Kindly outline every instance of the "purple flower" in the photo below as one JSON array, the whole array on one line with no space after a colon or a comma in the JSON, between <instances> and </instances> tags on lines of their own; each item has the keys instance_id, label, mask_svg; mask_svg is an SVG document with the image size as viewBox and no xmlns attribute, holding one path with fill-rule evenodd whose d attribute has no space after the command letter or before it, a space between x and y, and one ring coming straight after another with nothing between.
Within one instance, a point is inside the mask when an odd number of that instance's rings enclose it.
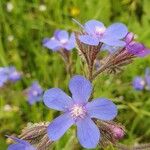
<instances>
[{"instance_id":1,"label":"purple flower","mask_svg":"<svg viewBox=\"0 0 150 150\"><path fill-rule=\"evenodd\" d=\"M9 67L8 79L11 81L15 82L16 81L20 79L21 77L21 73L16 70L16 68L11 66L12 67Z\"/></svg>"},{"instance_id":2,"label":"purple flower","mask_svg":"<svg viewBox=\"0 0 150 150\"><path fill-rule=\"evenodd\" d=\"M111 25L107 28L105 27L103 23L96 20L91 20L87 22L86 22L84 26L84 29L86 33L85 35L82 35L79 37L80 41L86 44L93 45L97 45L101 42L107 45L112 46L121 46L119 47L125 46L125 42L122 39L126 36L128 32L127 28L124 24L120 23L115 23Z\"/></svg>"},{"instance_id":3,"label":"purple flower","mask_svg":"<svg viewBox=\"0 0 150 150\"><path fill-rule=\"evenodd\" d=\"M63 136L66 131L74 124L77 126L77 136L80 143L83 147L88 148L95 148L99 142L99 141L101 137L99 129L91 118L95 118L106 121L111 120L117 115L117 109L114 103L111 101L105 98L97 98L90 102L88 102L92 92L92 84L87 79L82 76L78 75L76 75L71 79L69 84L69 88L72 94L72 98L65 93L60 89L58 88L54 88L47 90L44 94L44 104L50 108L58 110L63 112L63 114L58 117L49 124L48 129L48 135L51 140L54 141L58 140L59 138Z\"/></svg>"},{"instance_id":4,"label":"purple flower","mask_svg":"<svg viewBox=\"0 0 150 150\"><path fill-rule=\"evenodd\" d=\"M73 33L70 35L70 38L68 32L64 30L56 30L53 37L48 39L49 38L44 39L43 42L43 46L47 47L48 48L54 50L52 51L57 51L61 49L65 49L69 51L73 49L75 46L75 37Z\"/></svg>"},{"instance_id":5,"label":"purple flower","mask_svg":"<svg viewBox=\"0 0 150 150\"><path fill-rule=\"evenodd\" d=\"M147 49L143 44L133 41L129 43L126 47L126 48L130 54L132 54L138 57L144 57L150 54L150 49Z\"/></svg>"},{"instance_id":6,"label":"purple flower","mask_svg":"<svg viewBox=\"0 0 150 150\"><path fill-rule=\"evenodd\" d=\"M135 90L143 90L145 85L145 82L143 78L138 76L133 79L133 83L132 83Z\"/></svg>"},{"instance_id":7,"label":"purple flower","mask_svg":"<svg viewBox=\"0 0 150 150\"><path fill-rule=\"evenodd\" d=\"M126 46L125 47L126 49L129 53L134 55L138 57L144 57L150 54L150 49L147 48L142 44L138 42L135 42L134 39L134 34L131 32L129 32L125 38Z\"/></svg>"},{"instance_id":8,"label":"purple flower","mask_svg":"<svg viewBox=\"0 0 150 150\"><path fill-rule=\"evenodd\" d=\"M43 90L37 81L35 82L33 82L31 86L27 89L27 95L29 104L31 104L31 105L35 103L36 102L40 101L42 97L43 91Z\"/></svg>"},{"instance_id":9,"label":"purple flower","mask_svg":"<svg viewBox=\"0 0 150 150\"><path fill-rule=\"evenodd\" d=\"M133 34L135 33L129 32L128 33L125 38L124 41L126 42L126 46L127 45L134 40L135 35Z\"/></svg>"},{"instance_id":10,"label":"purple flower","mask_svg":"<svg viewBox=\"0 0 150 150\"><path fill-rule=\"evenodd\" d=\"M8 148L8 150L36 150L31 144L26 141L19 139L15 137L9 136L6 137L13 139L12 140L16 142L15 144L11 144Z\"/></svg>"}]
</instances>

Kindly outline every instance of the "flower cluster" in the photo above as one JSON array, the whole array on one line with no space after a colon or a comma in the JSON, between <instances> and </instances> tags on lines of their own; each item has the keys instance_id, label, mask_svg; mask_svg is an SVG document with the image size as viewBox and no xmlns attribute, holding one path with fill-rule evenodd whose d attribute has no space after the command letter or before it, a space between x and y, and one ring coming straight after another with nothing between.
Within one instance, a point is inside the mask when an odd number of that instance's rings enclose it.
<instances>
[{"instance_id":1,"label":"flower cluster","mask_svg":"<svg viewBox=\"0 0 150 150\"><path fill-rule=\"evenodd\" d=\"M43 41L43 46L50 49L55 52L56 51L61 54L66 63L67 73L73 74L71 69L73 65L72 61L70 61L70 51L74 48L76 43L79 54L84 61L87 70L85 74L86 77L80 75L76 75L72 77L69 83L69 89L72 95L70 98L65 92L58 88L52 88L45 91L43 97L44 104L51 109L57 110L62 112L62 114L47 125L39 125L26 130L21 134L20 139L9 137L18 143L9 146L9 150L18 150L16 148L33 150L34 149L26 140L30 142L39 140L39 146L42 150L44 146L48 147L51 143L60 139L71 126L76 125L77 129L77 137L81 145L85 148L95 148L99 144L106 146L109 144L114 144L123 137L125 133L124 129L121 125L114 122L113 120L117 115L117 106L110 100L106 98L99 98L93 99L93 88L92 81L101 73L105 71L112 72L123 69L121 67L125 66L133 61L134 58L139 57L144 57L150 54L150 50L142 44L135 41L135 35L131 32L129 32L126 26L122 23L115 23L107 27L101 22L96 20L91 20L82 25L78 21L74 20L81 28L81 30L71 34L70 37L68 32L64 30L56 30L52 38L45 38ZM43 90L38 82L34 82L26 91L29 103L32 104L42 99ZM147 68L145 78L138 77L132 82L135 89L141 90L145 87L150 87L150 70ZM4 75L0 72L0 76L6 80ZM101 55L103 50L105 55Z\"/></svg>"},{"instance_id":2,"label":"flower cluster","mask_svg":"<svg viewBox=\"0 0 150 150\"><path fill-rule=\"evenodd\" d=\"M122 69L122 67L132 62L134 58L139 57L144 57L150 54L150 49L147 48L142 44L135 41L135 36L133 33L129 32L127 28L124 24L120 23L115 23L106 28L103 23L96 20L91 20L87 22L86 21L85 25L79 25L81 26L83 30L81 32L77 32L76 35L76 40L78 48L79 51L88 65L89 66L87 67L92 69L88 72L91 72L91 76L90 74L92 80L96 77L102 72L104 71L115 72ZM109 53L102 59L98 62L97 56L98 57L101 51L108 51ZM100 67L96 69L95 73L92 74L94 66L97 65L98 63ZM76 20L77 24L81 24L77 22Z\"/></svg>"},{"instance_id":3,"label":"flower cluster","mask_svg":"<svg viewBox=\"0 0 150 150\"><path fill-rule=\"evenodd\" d=\"M21 79L21 73L16 70L16 68L11 66L12 67L0 67L0 87L4 86L5 83L9 81L14 82L15 82L20 79Z\"/></svg>"},{"instance_id":4,"label":"flower cluster","mask_svg":"<svg viewBox=\"0 0 150 150\"><path fill-rule=\"evenodd\" d=\"M143 89L148 90L150 90L150 68L146 68L145 75L144 77L138 76L136 76L133 80L132 84L135 90L145 90Z\"/></svg>"}]
</instances>

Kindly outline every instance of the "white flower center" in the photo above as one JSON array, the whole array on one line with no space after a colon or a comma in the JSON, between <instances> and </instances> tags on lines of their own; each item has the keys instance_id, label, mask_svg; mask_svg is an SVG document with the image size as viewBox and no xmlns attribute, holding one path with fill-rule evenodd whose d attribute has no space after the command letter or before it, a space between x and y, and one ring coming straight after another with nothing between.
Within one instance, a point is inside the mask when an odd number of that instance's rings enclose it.
<instances>
[{"instance_id":1,"label":"white flower center","mask_svg":"<svg viewBox=\"0 0 150 150\"><path fill-rule=\"evenodd\" d=\"M140 80L140 85L144 85L143 86L145 85L145 81L143 79L141 82Z\"/></svg>"},{"instance_id":2,"label":"white flower center","mask_svg":"<svg viewBox=\"0 0 150 150\"><path fill-rule=\"evenodd\" d=\"M32 96L37 96L38 94L39 93L35 90L33 90L32 94L34 95Z\"/></svg>"},{"instance_id":3,"label":"white flower center","mask_svg":"<svg viewBox=\"0 0 150 150\"><path fill-rule=\"evenodd\" d=\"M86 112L85 108L81 105L77 104L75 104L71 109L71 116L75 119L79 117L79 118L83 118L85 116Z\"/></svg>"},{"instance_id":4,"label":"white flower center","mask_svg":"<svg viewBox=\"0 0 150 150\"><path fill-rule=\"evenodd\" d=\"M18 76L18 72L16 71L11 74L14 76Z\"/></svg>"},{"instance_id":5,"label":"white flower center","mask_svg":"<svg viewBox=\"0 0 150 150\"><path fill-rule=\"evenodd\" d=\"M96 26L95 28L95 32L97 35L101 35L105 32L106 28L104 27L100 27Z\"/></svg>"},{"instance_id":6,"label":"white flower center","mask_svg":"<svg viewBox=\"0 0 150 150\"><path fill-rule=\"evenodd\" d=\"M68 40L66 39L61 39L60 42L62 44L66 44Z\"/></svg>"}]
</instances>

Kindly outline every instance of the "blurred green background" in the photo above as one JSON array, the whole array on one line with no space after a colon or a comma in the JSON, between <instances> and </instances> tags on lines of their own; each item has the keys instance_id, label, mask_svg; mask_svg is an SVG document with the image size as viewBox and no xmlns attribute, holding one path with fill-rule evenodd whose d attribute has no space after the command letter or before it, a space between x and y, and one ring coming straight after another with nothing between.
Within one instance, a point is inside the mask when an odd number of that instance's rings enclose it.
<instances>
[{"instance_id":1,"label":"blurred green background","mask_svg":"<svg viewBox=\"0 0 150 150\"><path fill-rule=\"evenodd\" d=\"M30 85L33 80L38 80L44 89L55 87L63 88L68 93L68 86L69 76L66 76L65 67L60 57L57 53L53 53L49 50L42 47L42 42L43 38L52 36L55 29L65 29L71 31L77 29L77 25L72 22L71 18L74 18L83 23L91 19L97 19L108 25L114 22L123 22L128 26L129 30L137 34L138 40L150 47L150 0L9 0L0 0L0 66L14 65L19 70L23 72L23 79L14 84L11 84L0 90L0 150L5 150L9 142L3 135L20 134L21 130L26 126L28 122L32 122L51 121L58 113L45 107L42 102L36 104L31 106L27 103L26 98L22 96L22 91ZM150 92L146 91L138 92L132 89L131 82L134 76L139 75L144 75L145 68L150 66L150 56L143 59L137 59L131 64L126 67L124 71L116 75L102 75L95 83L94 97L106 97L113 100L118 105L119 113L117 121L123 124L126 128L126 136L120 142L128 145L132 145L138 143L146 143L150 142ZM75 140L69 136L73 136L72 131L70 131L52 147L56 150L75 150L82 149L71 142ZM75 69L77 74L82 74L80 59L76 55L76 50L74 50L74 55Z\"/></svg>"}]
</instances>

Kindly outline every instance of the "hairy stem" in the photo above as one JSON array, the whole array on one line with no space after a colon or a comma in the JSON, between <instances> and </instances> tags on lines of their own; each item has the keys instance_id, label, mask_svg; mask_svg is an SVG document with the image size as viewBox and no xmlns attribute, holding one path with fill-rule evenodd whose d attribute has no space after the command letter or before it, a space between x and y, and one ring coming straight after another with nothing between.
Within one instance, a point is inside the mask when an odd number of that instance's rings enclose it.
<instances>
[{"instance_id":1,"label":"hairy stem","mask_svg":"<svg viewBox=\"0 0 150 150\"><path fill-rule=\"evenodd\" d=\"M92 81L101 73L107 69L108 65L103 65L99 68L100 69L96 71L93 75L91 79Z\"/></svg>"}]
</instances>

